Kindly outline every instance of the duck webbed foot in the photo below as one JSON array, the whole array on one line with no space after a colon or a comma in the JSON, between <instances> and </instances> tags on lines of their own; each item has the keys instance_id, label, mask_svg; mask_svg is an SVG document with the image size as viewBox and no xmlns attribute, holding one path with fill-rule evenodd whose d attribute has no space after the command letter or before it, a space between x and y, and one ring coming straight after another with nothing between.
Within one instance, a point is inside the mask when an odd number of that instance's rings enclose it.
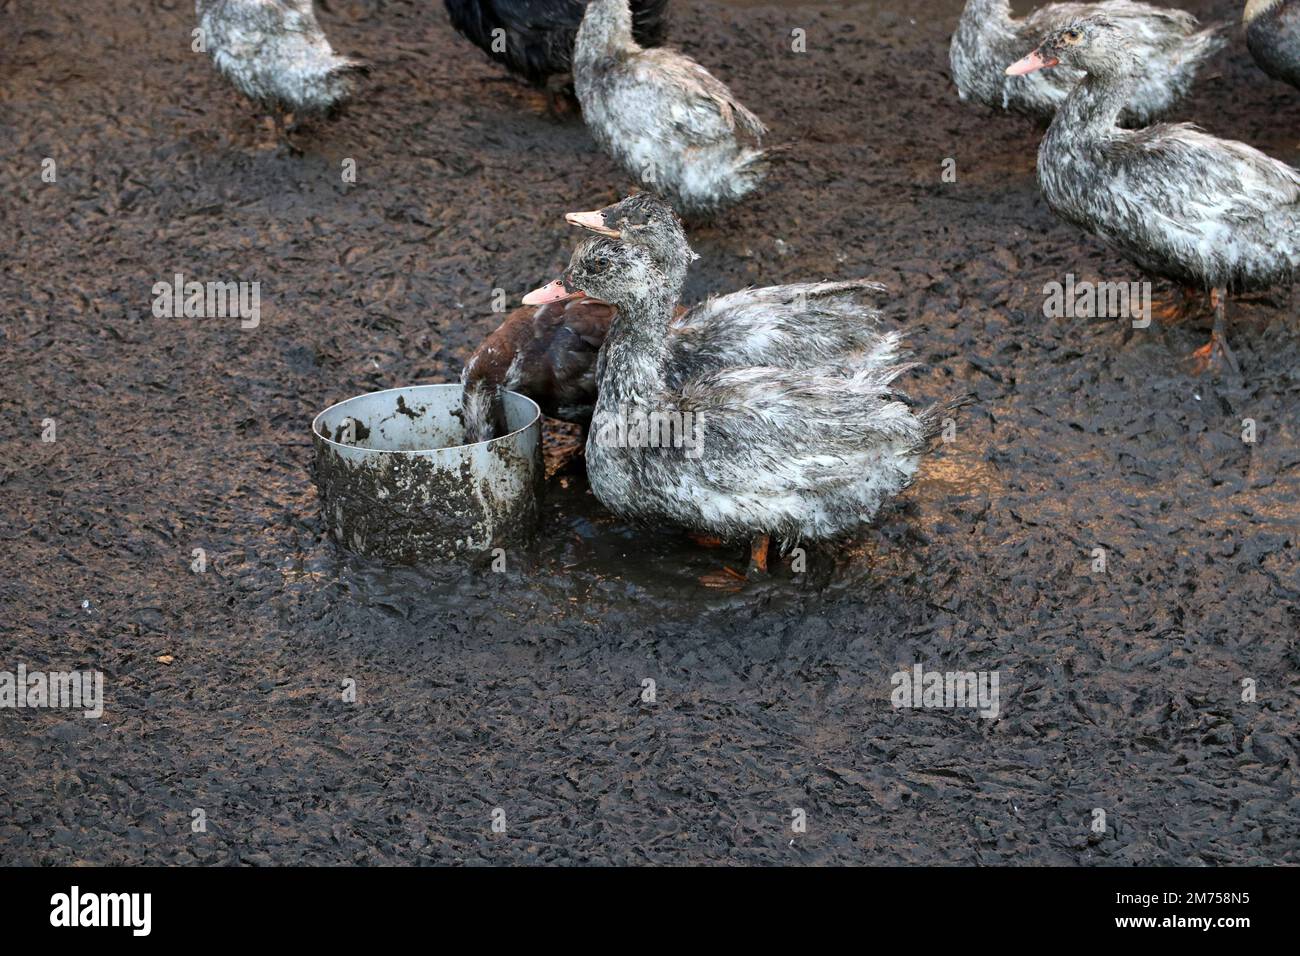
<instances>
[{"instance_id":1,"label":"duck webbed foot","mask_svg":"<svg viewBox=\"0 0 1300 956\"><path fill-rule=\"evenodd\" d=\"M1205 305L1201 290L1191 286L1181 286L1167 297L1151 301L1151 317L1160 323L1172 323L1182 321L1201 311Z\"/></svg>"},{"instance_id":2,"label":"duck webbed foot","mask_svg":"<svg viewBox=\"0 0 1300 956\"><path fill-rule=\"evenodd\" d=\"M1192 354L1193 368L1196 374L1203 374L1208 371L1220 377L1226 369L1235 375L1240 374L1240 368L1231 349L1228 345L1226 331L1226 289L1219 288L1212 291L1211 300L1214 307L1214 322L1210 341Z\"/></svg>"},{"instance_id":3,"label":"duck webbed foot","mask_svg":"<svg viewBox=\"0 0 1300 956\"><path fill-rule=\"evenodd\" d=\"M580 111L573 89L571 74L559 74L548 77L545 88L546 99L548 112L553 119L560 122L566 121Z\"/></svg>"},{"instance_id":4,"label":"duck webbed foot","mask_svg":"<svg viewBox=\"0 0 1300 956\"><path fill-rule=\"evenodd\" d=\"M767 575L770 540L769 535L759 535L752 540L750 548L750 557L747 572L743 574L730 566L724 566L721 570L710 572L700 576L698 581L704 587L735 592L741 590L747 582ZM701 533L689 532L688 537L697 544L706 547L718 547L723 543L720 539Z\"/></svg>"},{"instance_id":5,"label":"duck webbed foot","mask_svg":"<svg viewBox=\"0 0 1300 956\"><path fill-rule=\"evenodd\" d=\"M747 582L746 576L730 567L724 567L720 570L706 573L698 578L699 585L716 590L723 590L735 592L741 590Z\"/></svg>"}]
</instances>

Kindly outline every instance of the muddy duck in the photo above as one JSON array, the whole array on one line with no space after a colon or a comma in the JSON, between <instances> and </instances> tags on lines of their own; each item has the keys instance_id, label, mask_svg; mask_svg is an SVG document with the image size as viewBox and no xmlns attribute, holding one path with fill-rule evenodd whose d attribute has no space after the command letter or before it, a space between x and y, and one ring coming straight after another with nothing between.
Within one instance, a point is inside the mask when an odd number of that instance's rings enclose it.
<instances>
[{"instance_id":1,"label":"muddy duck","mask_svg":"<svg viewBox=\"0 0 1300 956\"><path fill-rule=\"evenodd\" d=\"M679 526L697 535L750 543L750 570L754 575L766 571L770 536L776 536L783 549L798 542L841 538L862 529L885 501L911 483L921 454L940 426L946 406L915 413L894 393L893 382L908 366L899 362L900 335L890 331L876 336L871 347L843 357L839 363L793 369L776 365L676 366L668 342L673 306L681 286L659 270L643 247L600 234L582 241L562 278L529 294L527 303L559 301L578 292L615 304L618 311L598 360L598 399L586 448L588 477L594 494L611 511L638 524Z\"/></svg>"},{"instance_id":2,"label":"muddy duck","mask_svg":"<svg viewBox=\"0 0 1300 956\"><path fill-rule=\"evenodd\" d=\"M1269 76L1300 89L1300 0L1247 0L1243 16L1248 47L1256 63Z\"/></svg>"},{"instance_id":3,"label":"muddy duck","mask_svg":"<svg viewBox=\"0 0 1300 956\"><path fill-rule=\"evenodd\" d=\"M1010 0L968 0L950 44L951 73L962 100L973 100L993 108L1018 112L1048 122L1080 77L1079 71L1065 67L1052 72L1013 77L1006 75L1005 66L1029 53L1043 36L1089 14L1106 15L1128 32L1134 56L1144 67L1130 90L1119 119L1122 126L1144 126L1155 120L1189 92L1200 66L1226 43L1218 26L1201 30L1195 16L1130 0L1113 0L1092 4L1070 3L1048 4L1021 20L1012 18Z\"/></svg>"},{"instance_id":4,"label":"muddy duck","mask_svg":"<svg viewBox=\"0 0 1300 956\"><path fill-rule=\"evenodd\" d=\"M596 397L595 367L597 354L605 339L614 311L612 306L586 297L575 297L568 300L518 308L511 312L497 329L487 337L467 362L462 377L462 409L467 443L486 441L505 434L502 390L516 391L534 400L549 417L585 425L590 421Z\"/></svg>"},{"instance_id":5,"label":"muddy duck","mask_svg":"<svg viewBox=\"0 0 1300 956\"><path fill-rule=\"evenodd\" d=\"M767 154L758 145L766 131L764 124L735 98L727 86L690 58L670 49L643 49L633 37L631 13L626 0L591 0L577 34L573 71L575 91L587 125L598 144L609 153L644 187L667 196L682 214L703 218L742 199L758 186L767 172Z\"/></svg>"},{"instance_id":6,"label":"muddy duck","mask_svg":"<svg viewBox=\"0 0 1300 956\"><path fill-rule=\"evenodd\" d=\"M327 114L352 94L356 75L369 69L361 61L335 54L318 21L311 0L196 0L196 11L204 47L217 68L236 89L273 117L280 141L294 152L299 151L289 140L285 125L286 112L295 116Z\"/></svg>"},{"instance_id":7,"label":"muddy duck","mask_svg":"<svg viewBox=\"0 0 1300 956\"><path fill-rule=\"evenodd\" d=\"M1290 281L1300 263L1300 172L1245 144L1216 138L1189 124L1164 124L1137 130L1122 130L1115 124L1141 69L1119 23L1106 17L1092 15L1048 35L1035 50L1006 69L1010 75L1024 75L1061 64L1086 74L1059 109L1042 142L1038 156L1038 181L1050 208L1060 217L1096 235L1149 272L1210 291L1215 313L1212 341L1196 353L1199 365L1238 369L1225 335L1226 296L1229 290L1254 290Z\"/></svg>"},{"instance_id":8,"label":"muddy duck","mask_svg":"<svg viewBox=\"0 0 1300 956\"><path fill-rule=\"evenodd\" d=\"M586 7L586 0L445 0L445 6L454 29L511 72L533 85L546 88L553 106L557 106L556 95L568 81L577 31ZM633 35L641 47L655 47L663 43L666 34L669 0L632 0Z\"/></svg>"}]
</instances>

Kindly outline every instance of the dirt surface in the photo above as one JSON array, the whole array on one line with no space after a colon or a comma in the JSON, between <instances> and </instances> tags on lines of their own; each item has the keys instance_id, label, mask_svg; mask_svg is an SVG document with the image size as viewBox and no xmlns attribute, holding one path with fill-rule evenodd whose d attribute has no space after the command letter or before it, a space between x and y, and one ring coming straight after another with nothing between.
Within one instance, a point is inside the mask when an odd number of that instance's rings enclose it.
<instances>
[{"instance_id":1,"label":"dirt surface","mask_svg":"<svg viewBox=\"0 0 1300 956\"><path fill-rule=\"evenodd\" d=\"M344 555L324 534L311 477L310 419L329 404L372 389L455 380L470 350L495 324L493 289L516 298L555 274L575 240L560 214L616 199L628 184L577 123L552 120L541 94L511 82L451 30L438 3L330 0L320 15L336 47L375 64L362 96L339 119L306 127L301 158L275 150L270 130L190 46L191 2L0 1L0 139L4 182L0 424L0 669L101 669L106 701L102 720L57 710L0 710L0 863L831 863L1203 864L1300 862L1296 696L1300 523L1300 325L1289 289L1232 303L1231 334L1245 377L1217 384L1190 374L1183 360L1208 336L1209 317L1136 331L1124 320L1043 317L1045 282L1141 279L1130 265L1050 215L1032 178L1039 132L1030 122L960 103L945 74L959 0L779 6L676 0L673 41L721 75L795 150L754 201L691 233L699 254L686 297L779 281L869 275L890 285L889 320L908 328L921 368L907 386L921 400L972 391L955 436L856 546L732 594L700 588L695 579L743 556L620 524L590 498L571 439L553 446L541 541L507 558L505 571L385 568ZM1178 115L1297 162L1300 92L1265 79L1246 52L1235 2L1188 0L1197 15L1233 20L1233 42ZM932 670L997 671L1001 713L891 707L891 674L919 662ZM154 318L151 287L179 272L192 279L261 282L261 320ZM807 53L789 51L793 28L807 30ZM806 833L791 832L792 808L807 811ZM43 158L56 160L57 182L41 181ZM344 159L356 160L355 186L340 178Z\"/></svg>"}]
</instances>

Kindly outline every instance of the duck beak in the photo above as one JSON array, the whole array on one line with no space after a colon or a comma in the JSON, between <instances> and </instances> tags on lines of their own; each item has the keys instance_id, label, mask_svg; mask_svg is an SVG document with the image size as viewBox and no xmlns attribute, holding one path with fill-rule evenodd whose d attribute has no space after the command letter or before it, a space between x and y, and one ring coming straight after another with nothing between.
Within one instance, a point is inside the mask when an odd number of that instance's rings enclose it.
<instances>
[{"instance_id":1,"label":"duck beak","mask_svg":"<svg viewBox=\"0 0 1300 956\"><path fill-rule=\"evenodd\" d=\"M572 212L566 214L565 219L571 224L579 226L604 236L616 239L621 238L621 231L609 228L605 225L604 218L601 211L592 211L588 212Z\"/></svg>"},{"instance_id":2,"label":"duck beak","mask_svg":"<svg viewBox=\"0 0 1300 956\"><path fill-rule=\"evenodd\" d=\"M1038 49L1006 68L1005 74L1011 76L1025 75L1041 69L1053 67L1059 64L1059 60L1055 58L1045 58Z\"/></svg>"},{"instance_id":3,"label":"duck beak","mask_svg":"<svg viewBox=\"0 0 1300 956\"><path fill-rule=\"evenodd\" d=\"M523 305L541 305L553 302L562 301L582 295L578 290L570 291L565 287L564 279L557 279L525 295L522 300Z\"/></svg>"}]
</instances>

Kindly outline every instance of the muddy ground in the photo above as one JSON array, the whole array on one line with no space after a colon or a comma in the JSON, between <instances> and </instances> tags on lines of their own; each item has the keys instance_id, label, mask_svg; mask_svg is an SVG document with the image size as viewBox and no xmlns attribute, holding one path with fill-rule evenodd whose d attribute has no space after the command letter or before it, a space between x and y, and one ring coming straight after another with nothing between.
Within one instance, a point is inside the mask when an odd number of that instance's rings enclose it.
<instances>
[{"instance_id":1,"label":"muddy ground","mask_svg":"<svg viewBox=\"0 0 1300 956\"><path fill-rule=\"evenodd\" d=\"M1217 383L1190 374L1183 359L1207 337L1209 318L1133 331L1124 320L1043 317L1045 282L1141 279L1125 261L1051 216L1033 181L1039 131L1029 122L960 103L947 77L947 47L959 0L789 5L677 0L672 38L731 84L795 150L753 202L692 233L699 254L686 297L787 280L867 275L889 283L889 320L909 329L921 368L907 384L923 400L969 390L976 400L909 490L854 547L732 594L699 588L696 578L742 557L614 521L589 495L571 439L554 444L542 539L499 572L386 568L342 554L324 534L310 477L309 420L328 404L371 389L456 379L471 348L494 326L493 289L517 296L554 275L576 239L559 214L616 199L628 184L577 122L555 122L540 94L511 82L451 30L437 2L317 1L334 46L375 64L363 94L338 120L308 127L301 159L274 149L269 129L190 47L190 2L0 1L0 139L4 180L0 422L0 669L102 670L107 704L99 721L62 711L0 710L0 863L615 863L1244 864L1300 862L1296 697L1300 524L1300 324L1290 289L1233 302L1231 335L1245 376ZM1235 2L1188 0L1199 16L1233 20L1233 42L1177 116L1300 162L1300 92L1264 78L1245 51ZM891 674L919 662L932 670L997 671L1001 714L891 708ZM261 281L262 320L154 318L151 287L176 272L201 280ZM807 811L807 833L791 832L792 807ZM793 28L807 31L807 53L789 51ZM344 159L356 160L356 185L340 181ZM44 158L55 159L57 182L41 182Z\"/></svg>"}]
</instances>

